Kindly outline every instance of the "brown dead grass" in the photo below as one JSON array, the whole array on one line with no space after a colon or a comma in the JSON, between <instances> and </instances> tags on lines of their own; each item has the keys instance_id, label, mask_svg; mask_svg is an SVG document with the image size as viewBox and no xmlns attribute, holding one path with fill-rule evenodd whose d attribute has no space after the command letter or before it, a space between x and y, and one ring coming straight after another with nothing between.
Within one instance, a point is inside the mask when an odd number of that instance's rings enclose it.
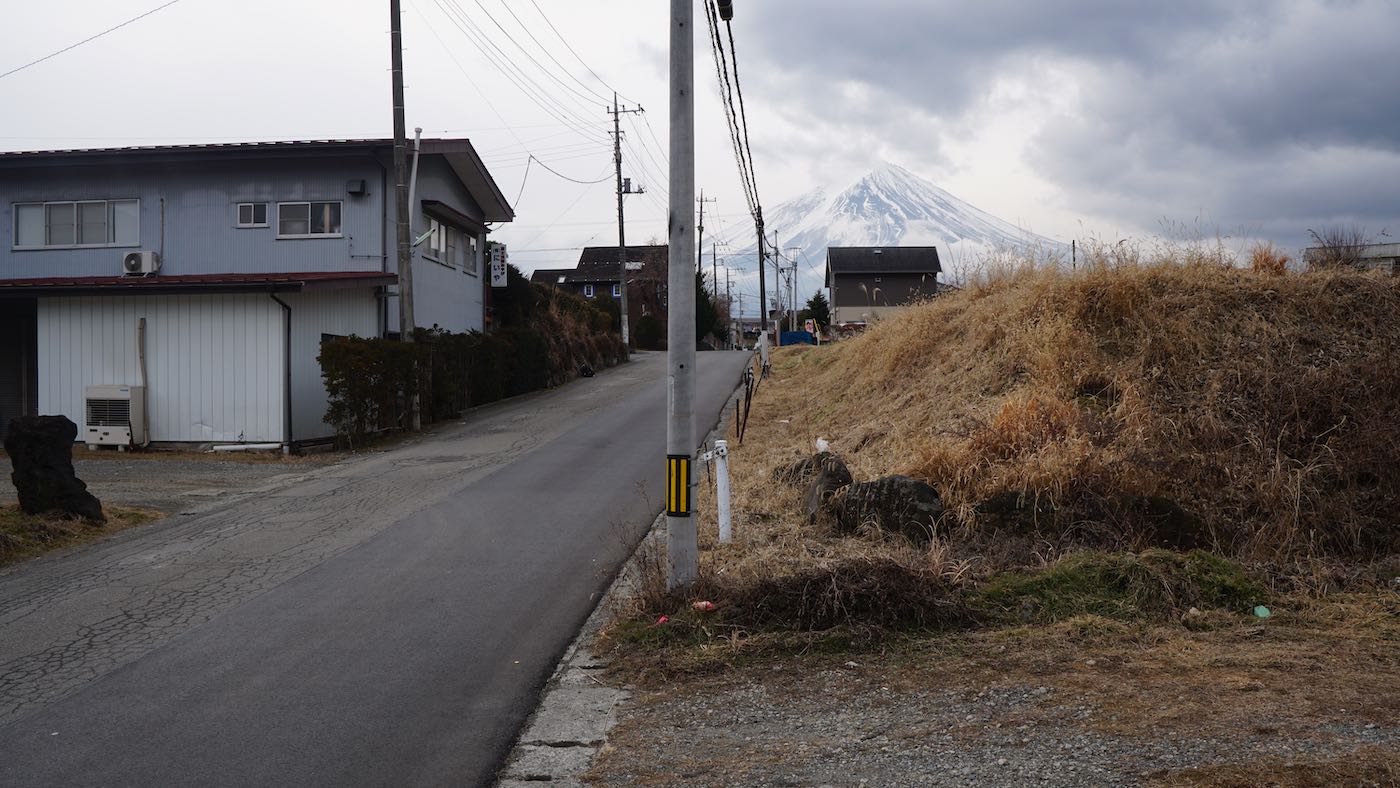
<instances>
[{"instance_id":1,"label":"brown dead grass","mask_svg":"<svg viewBox=\"0 0 1400 788\"><path fill-rule=\"evenodd\" d=\"M107 523L95 523L80 519L51 515L25 515L16 504L0 504L0 567L20 562L48 552L89 542L164 517L163 513L151 510L107 505L103 510L107 517Z\"/></svg>"},{"instance_id":2,"label":"brown dead grass","mask_svg":"<svg viewBox=\"0 0 1400 788\"><path fill-rule=\"evenodd\" d=\"M700 581L685 594L666 592L661 560L653 560L634 605L607 634L616 643L681 645L659 672L707 671L715 660L876 644L899 628L954 632L969 626L1059 622L1073 615L1095 579L1147 573L1172 568L1132 510L1112 505L1124 496L1170 500L1199 522L1204 547L1235 565L1195 562L1206 574L1163 577L1191 599L1197 582L1260 587L1271 606L1348 591L1390 593L1400 568L1400 477L1392 468L1400 449L1400 320L1400 281L1351 271L1278 276L1225 265L1222 256L1195 250L1147 259L1116 247L1071 272L1029 266L991 271L956 294L940 296L835 347L779 349L773 356L773 374L758 390L743 446L731 445L735 542L717 544L712 480L699 479ZM860 481L900 472L930 482L948 506L942 537L925 549L875 531L851 538L801 515L801 489L773 483L772 470L813 453L815 438L827 439ZM1038 586L1041 598L988 597L1008 571L1051 578L1087 546L1099 551L1081 574L1061 571L1067 587ZM1029 527L992 521L978 505L997 495L1021 501L1035 523ZM1116 617L1126 621L1178 617L1200 602L1148 600L1152 604ZM671 632L635 628L669 614ZM689 610L695 599L719 605L712 615ZM1229 617L1249 610L1231 603Z\"/></svg>"},{"instance_id":3,"label":"brown dead grass","mask_svg":"<svg viewBox=\"0 0 1400 788\"><path fill-rule=\"evenodd\" d=\"M975 504L1009 491L1039 505L1060 534L1078 523L1113 519L1105 503L1122 494L1168 498L1204 522L1216 550L1247 560L1286 561L1327 556L1358 557L1394 553L1399 543L1400 476L1392 468L1400 451L1400 320L1400 284L1394 278L1352 273L1268 276L1206 261L1153 260L1111 265L1102 259L1075 272L1028 268L937 298L836 347L777 352L774 377L759 394L747 446L736 452L739 508L750 518L790 511L796 495L763 489L773 465L811 452L813 438L825 437L859 480L905 472L937 487L958 526L974 532L981 524ZM1125 547L1141 547L1128 517L1114 523ZM794 535L787 527L769 536L785 541Z\"/></svg>"}]
</instances>

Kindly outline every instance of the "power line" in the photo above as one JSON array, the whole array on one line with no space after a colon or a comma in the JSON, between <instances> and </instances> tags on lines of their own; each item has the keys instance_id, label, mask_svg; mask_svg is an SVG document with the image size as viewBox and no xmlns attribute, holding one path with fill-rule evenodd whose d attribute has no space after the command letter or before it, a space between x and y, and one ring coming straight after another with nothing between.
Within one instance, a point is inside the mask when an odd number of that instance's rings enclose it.
<instances>
[{"instance_id":1,"label":"power line","mask_svg":"<svg viewBox=\"0 0 1400 788\"><path fill-rule=\"evenodd\" d=\"M537 12L573 56L596 79L607 88L628 103L640 104L623 95L603 79L586 63L554 25L535 0L530 0Z\"/></svg>"},{"instance_id":2,"label":"power line","mask_svg":"<svg viewBox=\"0 0 1400 788\"><path fill-rule=\"evenodd\" d=\"M555 58L552 52L540 42L529 28L511 8L506 0L501 0L501 4L505 9L530 38L545 54L562 71L597 99L606 103L608 99L574 76L572 72Z\"/></svg>"},{"instance_id":3,"label":"power line","mask_svg":"<svg viewBox=\"0 0 1400 788\"><path fill-rule=\"evenodd\" d=\"M591 103L594 99L590 98L560 79L552 71L547 68L499 22L483 4L480 0L471 0L482 12L519 51L543 73L565 90L584 100L585 104Z\"/></svg>"},{"instance_id":4,"label":"power line","mask_svg":"<svg viewBox=\"0 0 1400 788\"><path fill-rule=\"evenodd\" d=\"M577 184L586 185L591 185L604 182L608 180L612 177L607 174L600 178L595 180L579 180L563 174L555 170L532 154L531 154L528 159L538 164L546 170L563 179Z\"/></svg>"},{"instance_id":5,"label":"power line","mask_svg":"<svg viewBox=\"0 0 1400 788\"><path fill-rule=\"evenodd\" d=\"M179 0L170 0L164 4L78 42L40 58L0 74L0 79L7 77L88 43L145 18L181 1Z\"/></svg>"},{"instance_id":6,"label":"power line","mask_svg":"<svg viewBox=\"0 0 1400 788\"><path fill-rule=\"evenodd\" d=\"M553 118L562 122L585 138L592 138L601 132L590 128L591 122L582 118L572 109L563 103L522 69L517 68L514 72L506 67L514 65L512 59L481 30L475 24L455 0L433 0L452 24L482 52L494 67L533 102ZM494 51L495 57L489 56L488 49Z\"/></svg>"}]
</instances>

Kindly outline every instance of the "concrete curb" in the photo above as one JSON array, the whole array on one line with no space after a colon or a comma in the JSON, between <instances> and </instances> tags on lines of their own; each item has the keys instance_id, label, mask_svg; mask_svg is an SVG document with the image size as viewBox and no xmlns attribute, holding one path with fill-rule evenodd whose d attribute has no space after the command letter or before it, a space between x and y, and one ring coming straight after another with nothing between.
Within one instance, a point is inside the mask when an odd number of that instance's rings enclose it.
<instances>
[{"instance_id":1,"label":"concrete curb","mask_svg":"<svg viewBox=\"0 0 1400 788\"><path fill-rule=\"evenodd\" d=\"M526 723L497 778L497 788L523 788L543 782L564 786L583 786L583 775L590 769L596 756L607 746L607 736L617 723L619 707L631 698L632 686L612 687L596 678L609 664L598 658L589 648L620 599L624 598L636 573L639 553L649 544L665 544L665 513L659 515L602 597L561 660L546 685L537 708ZM732 422L733 404L742 389L742 380L726 400L715 426L704 438L704 445L725 434Z\"/></svg>"}]
</instances>

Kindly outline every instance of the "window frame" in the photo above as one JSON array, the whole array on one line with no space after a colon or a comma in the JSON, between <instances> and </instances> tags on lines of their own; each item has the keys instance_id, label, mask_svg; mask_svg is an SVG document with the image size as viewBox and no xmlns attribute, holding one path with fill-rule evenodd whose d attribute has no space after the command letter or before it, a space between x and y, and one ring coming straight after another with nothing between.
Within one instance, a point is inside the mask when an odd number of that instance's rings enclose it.
<instances>
[{"instance_id":1,"label":"window frame","mask_svg":"<svg viewBox=\"0 0 1400 788\"><path fill-rule=\"evenodd\" d=\"M612 284L612 296L615 298L621 298L621 283L617 284Z\"/></svg>"},{"instance_id":2,"label":"window frame","mask_svg":"<svg viewBox=\"0 0 1400 788\"><path fill-rule=\"evenodd\" d=\"M290 200L277 202L277 209L276 240L313 240L336 239L344 238L344 200L321 199L319 200ZM336 204L340 206L340 231L333 233L321 233L309 232L314 225L314 212L313 205ZM299 234L283 234L282 229L282 210L284 206L300 206L307 206L307 233Z\"/></svg>"},{"instance_id":3,"label":"window frame","mask_svg":"<svg viewBox=\"0 0 1400 788\"><path fill-rule=\"evenodd\" d=\"M270 227L268 205L268 201L243 201L235 203L235 229L257 229ZM249 223L242 222L242 209L246 206L251 208L253 221ZM256 221L256 210L258 206L263 206L264 220L260 223Z\"/></svg>"},{"instance_id":4,"label":"window frame","mask_svg":"<svg viewBox=\"0 0 1400 788\"><path fill-rule=\"evenodd\" d=\"M595 286L592 284L583 284L583 294L585 298L595 298Z\"/></svg>"},{"instance_id":5,"label":"window frame","mask_svg":"<svg viewBox=\"0 0 1400 788\"><path fill-rule=\"evenodd\" d=\"M118 198L54 200L40 201L18 201L11 203L11 251L34 251L137 248L141 247L140 197L120 197ZM105 217L105 238L112 239L101 243L81 243L81 205L103 204ZM71 206L73 221L73 243L49 244L50 230L49 215L51 206ZM42 244L19 244L19 216L21 207L39 207L42 218ZM135 239L129 242L116 241L117 236L114 205L118 203L134 203L136 207L135 216Z\"/></svg>"},{"instance_id":6,"label":"window frame","mask_svg":"<svg viewBox=\"0 0 1400 788\"><path fill-rule=\"evenodd\" d=\"M459 249L459 238L462 234L461 230L434 217L425 215L428 221L428 227L429 237L423 246L422 256L427 260L452 268L457 268L457 257Z\"/></svg>"}]
</instances>

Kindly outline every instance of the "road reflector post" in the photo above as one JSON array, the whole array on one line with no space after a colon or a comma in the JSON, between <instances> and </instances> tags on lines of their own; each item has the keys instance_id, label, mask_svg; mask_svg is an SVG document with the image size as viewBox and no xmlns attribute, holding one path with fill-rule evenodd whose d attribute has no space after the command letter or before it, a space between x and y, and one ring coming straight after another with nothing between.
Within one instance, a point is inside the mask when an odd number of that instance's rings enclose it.
<instances>
[{"instance_id":1,"label":"road reflector post","mask_svg":"<svg viewBox=\"0 0 1400 788\"><path fill-rule=\"evenodd\" d=\"M714 449L719 539L720 543L729 543L732 539L731 506L727 440L716 440Z\"/></svg>"}]
</instances>

